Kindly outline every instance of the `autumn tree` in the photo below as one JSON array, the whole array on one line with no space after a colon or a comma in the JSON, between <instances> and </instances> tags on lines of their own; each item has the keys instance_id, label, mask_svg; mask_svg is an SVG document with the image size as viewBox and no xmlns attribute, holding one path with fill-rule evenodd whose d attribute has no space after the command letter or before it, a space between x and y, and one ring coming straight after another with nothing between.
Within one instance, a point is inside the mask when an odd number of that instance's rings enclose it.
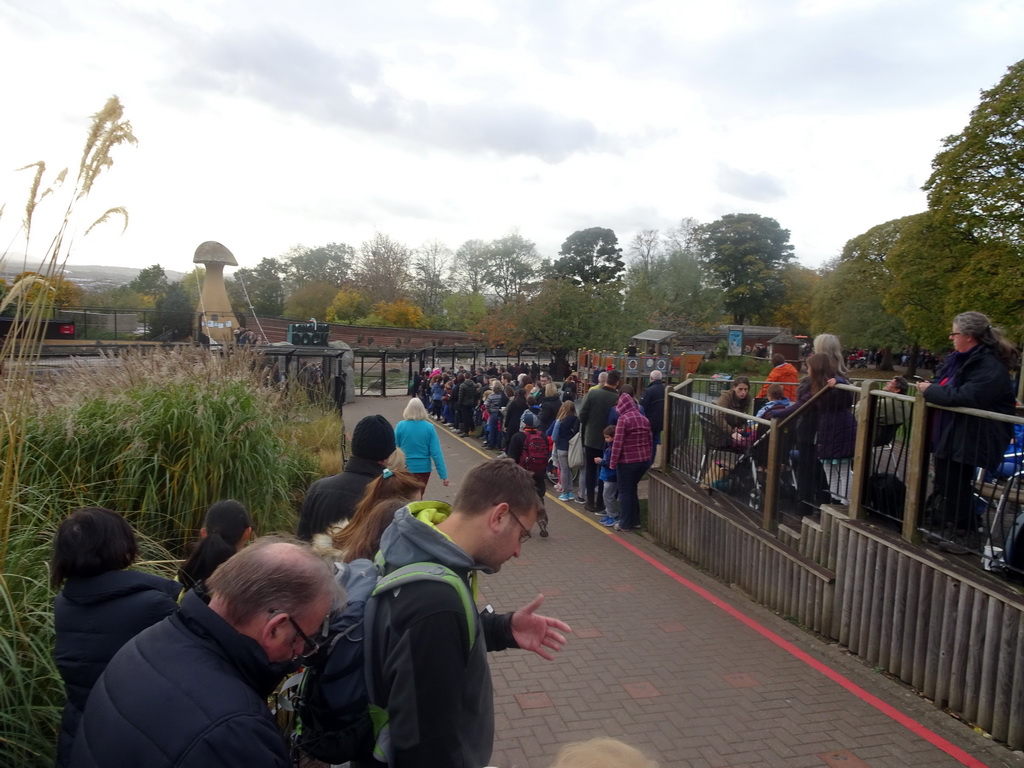
<instances>
[{"instance_id":1,"label":"autumn tree","mask_svg":"<svg viewBox=\"0 0 1024 768\"><path fill-rule=\"evenodd\" d=\"M360 258L355 274L356 285L371 303L392 303L409 295L409 272L412 253L409 248L388 236L378 232L369 240L363 243L360 249Z\"/></svg>"},{"instance_id":2,"label":"autumn tree","mask_svg":"<svg viewBox=\"0 0 1024 768\"><path fill-rule=\"evenodd\" d=\"M604 285L621 279L625 268L617 238L613 230L599 227L592 227L587 229L577 231L568 236L560 248L560 258L555 261L551 269L552 276L559 278L567 278L583 285Z\"/></svg>"},{"instance_id":3,"label":"autumn tree","mask_svg":"<svg viewBox=\"0 0 1024 768\"><path fill-rule=\"evenodd\" d=\"M83 293L81 288L77 284L57 274L45 276L33 271L26 271L16 275L12 282L12 288L24 280L29 280L32 284L24 295L23 301L30 306L40 300L47 305L49 311L61 308L80 305Z\"/></svg>"},{"instance_id":4,"label":"autumn tree","mask_svg":"<svg viewBox=\"0 0 1024 768\"><path fill-rule=\"evenodd\" d=\"M406 299L400 299L395 302L380 302L373 306L371 313L366 317L361 319L357 324L362 325L384 326L402 328L425 328L429 327L423 312L418 306Z\"/></svg>"},{"instance_id":5,"label":"autumn tree","mask_svg":"<svg viewBox=\"0 0 1024 768\"><path fill-rule=\"evenodd\" d=\"M789 241L789 231L781 228L776 220L756 214L728 214L714 222L698 227L696 233L701 249L703 262L711 283L722 290L724 307L736 325L768 318L784 292L780 270L793 259L793 248Z\"/></svg>"},{"instance_id":6,"label":"autumn tree","mask_svg":"<svg viewBox=\"0 0 1024 768\"><path fill-rule=\"evenodd\" d=\"M370 313L370 305L365 296L353 288L345 287L336 293L329 306L326 317L327 321L345 324L353 324Z\"/></svg>"}]
</instances>

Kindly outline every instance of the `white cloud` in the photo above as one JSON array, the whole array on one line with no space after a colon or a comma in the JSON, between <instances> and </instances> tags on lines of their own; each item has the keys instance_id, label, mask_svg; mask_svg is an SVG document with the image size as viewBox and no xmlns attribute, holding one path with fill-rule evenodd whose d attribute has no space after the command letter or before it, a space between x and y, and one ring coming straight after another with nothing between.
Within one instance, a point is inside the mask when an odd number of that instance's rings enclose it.
<instances>
[{"instance_id":1,"label":"white cloud","mask_svg":"<svg viewBox=\"0 0 1024 768\"><path fill-rule=\"evenodd\" d=\"M607 225L626 243L638 229L670 227L687 215L707 222L725 213L754 212L773 217L791 232L798 259L813 266L838 252L846 240L883 221L924 209L921 189L942 136L961 130L978 98L1017 59L1024 26L1024 6L991 0L831 1L576 0L517 3L397 0L384 4L342 4L327 0L299 0L286 6L264 0L184 0L168 5L103 0L9 1L0 7L0 61L6 74L5 142L0 147L0 242L12 243L28 179L9 170L44 157L53 165L76 163L89 116L114 92L122 98L140 145L117 153L114 167L96 190L96 208L125 204L132 222L124 237L111 230L76 240L76 261L187 269L196 244L220 240L247 266L298 243L361 242L379 230L413 246L438 237L454 248L469 238L494 239L516 227L550 257L574 229Z\"/></svg>"}]
</instances>

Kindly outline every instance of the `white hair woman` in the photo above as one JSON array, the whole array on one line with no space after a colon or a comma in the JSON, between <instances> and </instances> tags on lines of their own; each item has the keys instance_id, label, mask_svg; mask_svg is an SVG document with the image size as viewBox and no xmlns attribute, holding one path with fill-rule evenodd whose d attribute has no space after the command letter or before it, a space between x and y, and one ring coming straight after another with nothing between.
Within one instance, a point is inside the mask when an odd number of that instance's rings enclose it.
<instances>
[{"instance_id":1,"label":"white hair woman","mask_svg":"<svg viewBox=\"0 0 1024 768\"><path fill-rule=\"evenodd\" d=\"M422 401L412 397L403 412L403 420L398 423L395 429L396 444L405 453L407 470L421 480L425 488L428 484L432 468L435 467L444 487L449 485L447 470L435 428L427 421L428 415Z\"/></svg>"}]
</instances>

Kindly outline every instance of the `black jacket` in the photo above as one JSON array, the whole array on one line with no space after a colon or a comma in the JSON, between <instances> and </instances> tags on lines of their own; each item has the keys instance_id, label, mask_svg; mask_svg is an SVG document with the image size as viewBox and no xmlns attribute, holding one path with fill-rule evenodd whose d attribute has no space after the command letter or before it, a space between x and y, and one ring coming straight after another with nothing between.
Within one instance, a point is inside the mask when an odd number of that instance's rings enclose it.
<instances>
[{"instance_id":1,"label":"black jacket","mask_svg":"<svg viewBox=\"0 0 1024 768\"><path fill-rule=\"evenodd\" d=\"M652 435L656 436L663 430L664 418L665 384L661 379L650 382L643 392L639 401L639 405L651 424Z\"/></svg>"},{"instance_id":2,"label":"black jacket","mask_svg":"<svg viewBox=\"0 0 1024 768\"><path fill-rule=\"evenodd\" d=\"M1015 396L1012 381L1006 368L989 347L978 345L959 359L959 367L951 381L944 385L938 383L947 377L957 362L957 353L951 354L937 374L933 383L923 392L925 401L936 405L952 407L965 407L1012 415L1015 410ZM940 411L933 411L933 450L936 457L972 466L990 468L1000 461L1013 433L1011 424L977 417Z\"/></svg>"},{"instance_id":3,"label":"black jacket","mask_svg":"<svg viewBox=\"0 0 1024 768\"><path fill-rule=\"evenodd\" d=\"M194 591L185 594L179 612L146 630L125 645L98 680L89 699L72 751L71 768L211 768L291 768L290 754L265 701L283 677L284 670L270 664L258 642L239 633L210 608Z\"/></svg>"},{"instance_id":4,"label":"black jacket","mask_svg":"<svg viewBox=\"0 0 1024 768\"><path fill-rule=\"evenodd\" d=\"M539 413L539 423L538 427L542 432L546 432L548 428L556 419L561 403L557 395L548 397L546 396L540 400Z\"/></svg>"},{"instance_id":5,"label":"black jacket","mask_svg":"<svg viewBox=\"0 0 1024 768\"><path fill-rule=\"evenodd\" d=\"M117 651L138 633L176 611L181 584L152 574L126 570L116 570L92 577L69 579L54 603L55 644L54 653L57 666L65 685L67 701L63 710L58 745L57 766L67 766L72 741L91 689Z\"/></svg>"},{"instance_id":6,"label":"black jacket","mask_svg":"<svg viewBox=\"0 0 1024 768\"><path fill-rule=\"evenodd\" d=\"M303 502L296 534L301 539L308 541L315 535L326 531L329 526L337 522L350 519L359 504L367 485L383 473L384 466L378 462L353 456L346 462L344 472L315 481L308 490Z\"/></svg>"}]
</instances>

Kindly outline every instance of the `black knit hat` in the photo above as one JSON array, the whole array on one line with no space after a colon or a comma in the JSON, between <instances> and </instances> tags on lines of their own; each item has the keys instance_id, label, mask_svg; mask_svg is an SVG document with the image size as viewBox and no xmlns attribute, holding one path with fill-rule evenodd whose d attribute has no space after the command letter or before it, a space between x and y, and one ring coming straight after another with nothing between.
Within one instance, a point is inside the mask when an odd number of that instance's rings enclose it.
<instances>
[{"instance_id":1,"label":"black knit hat","mask_svg":"<svg viewBox=\"0 0 1024 768\"><path fill-rule=\"evenodd\" d=\"M388 458L394 451L396 446L394 430L391 424L382 415L371 415L365 417L358 422L353 431L351 448L353 456L373 461L382 461Z\"/></svg>"}]
</instances>

